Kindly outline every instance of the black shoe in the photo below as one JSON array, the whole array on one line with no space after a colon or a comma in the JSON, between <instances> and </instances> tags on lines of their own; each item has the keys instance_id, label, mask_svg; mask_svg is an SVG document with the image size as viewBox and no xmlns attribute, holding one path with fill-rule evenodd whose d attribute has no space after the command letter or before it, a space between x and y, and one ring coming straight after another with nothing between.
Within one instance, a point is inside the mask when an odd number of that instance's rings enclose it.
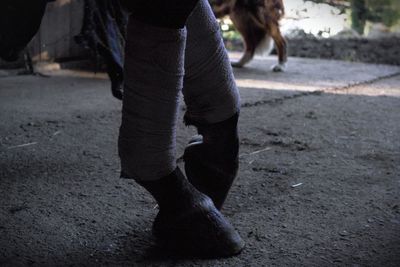
<instances>
[{"instance_id":1,"label":"black shoe","mask_svg":"<svg viewBox=\"0 0 400 267\"><path fill-rule=\"evenodd\" d=\"M218 209L221 209L233 182L237 174L239 163L238 157L239 145L239 140L237 131L238 113L232 117L222 122L214 124L198 124L186 121L188 123L196 126L200 135L193 138L189 143L185 150L183 158L185 162L185 171L189 181L200 191L210 197Z\"/></svg>"},{"instance_id":2,"label":"black shoe","mask_svg":"<svg viewBox=\"0 0 400 267\"><path fill-rule=\"evenodd\" d=\"M153 195L159 204L160 210L153 224L153 232L159 243L163 245L166 249L182 254L201 257L226 257L235 255L241 252L244 246L244 242L233 227L216 208L211 199L194 188L187 180L178 167L176 170L169 175L157 181L138 182L143 186Z\"/></svg>"},{"instance_id":3,"label":"black shoe","mask_svg":"<svg viewBox=\"0 0 400 267\"><path fill-rule=\"evenodd\" d=\"M244 247L244 242L233 227L216 208L210 198L203 195L203 199L195 205L189 210L173 215L160 211L155 220L153 227L153 235L168 249L183 255L192 255L206 258L223 257L227 257L236 255L240 253Z\"/></svg>"}]
</instances>

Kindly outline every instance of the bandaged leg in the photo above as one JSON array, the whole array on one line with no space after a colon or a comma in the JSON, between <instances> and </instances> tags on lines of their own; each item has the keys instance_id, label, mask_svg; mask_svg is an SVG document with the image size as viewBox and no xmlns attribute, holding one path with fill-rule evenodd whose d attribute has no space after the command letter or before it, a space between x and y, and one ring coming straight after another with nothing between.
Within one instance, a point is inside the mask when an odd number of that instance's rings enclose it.
<instances>
[{"instance_id":1,"label":"bandaged leg","mask_svg":"<svg viewBox=\"0 0 400 267\"><path fill-rule=\"evenodd\" d=\"M122 121L119 138L119 151L121 162L122 176L126 178L132 178L143 181L156 180L169 174L176 169L176 160L175 156L177 113L179 94L181 90L184 72L184 52L186 37L186 29L170 29L152 26L131 19L129 23L125 62L125 84L123 102Z\"/></svg>"},{"instance_id":2,"label":"bandaged leg","mask_svg":"<svg viewBox=\"0 0 400 267\"><path fill-rule=\"evenodd\" d=\"M196 188L210 197L217 208L221 209L238 169L238 155L239 141L237 131L238 116L240 105L239 94L234 79L231 67L219 30L219 26L212 12L207 0L200 0L187 22L188 37L185 58L185 75L183 92L187 110L185 117L185 123L196 126L201 138L189 144L184 153L185 169L188 179Z\"/></svg>"},{"instance_id":3,"label":"bandaged leg","mask_svg":"<svg viewBox=\"0 0 400 267\"><path fill-rule=\"evenodd\" d=\"M207 0L200 0L188 20L186 25L188 33L185 57L185 73L183 93L187 109L185 116L185 120L190 124L197 123L213 123L220 122L231 117L239 111L240 105L239 94L235 82L231 66L223 43L218 24Z\"/></svg>"},{"instance_id":4,"label":"bandaged leg","mask_svg":"<svg viewBox=\"0 0 400 267\"><path fill-rule=\"evenodd\" d=\"M128 27L128 37L125 66L125 87L123 101L122 125L120 130L119 149L122 166L122 174L128 178L133 178L153 196L158 204L160 209L153 224L153 232L157 239L168 245L164 248L202 257L210 257L231 256L239 253L244 248L244 242L233 227L216 208L210 199L196 189L176 166L175 159L175 146L178 99L183 79L184 50L186 30L174 30L149 26L148 24L131 21Z\"/></svg>"}]
</instances>

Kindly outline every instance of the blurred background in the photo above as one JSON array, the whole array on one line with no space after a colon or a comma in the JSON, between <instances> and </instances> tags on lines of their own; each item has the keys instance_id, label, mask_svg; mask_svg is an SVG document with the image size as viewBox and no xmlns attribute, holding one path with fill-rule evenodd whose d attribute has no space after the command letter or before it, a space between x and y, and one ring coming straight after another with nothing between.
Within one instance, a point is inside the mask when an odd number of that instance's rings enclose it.
<instances>
[{"instance_id":1,"label":"blurred background","mask_svg":"<svg viewBox=\"0 0 400 267\"><path fill-rule=\"evenodd\" d=\"M400 1L394 0L379 0L375 1L369 0L350 0L346 1L336 0L286 0L284 3L286 11L286 15L281 24L282 30L289 37L303 34L312 35L316 37L327 38L340 35L344 35L348 37L380 37L393 35L400 32ZM238 36L233 34L234 29L230 27L230 19L226 19L221 22L224 26L225 36L233 38Z\"/></svg>"},{"instance_id":2,"label":"blurred background","mask_svg":"<svg viewBox=\"0 0 400 267\"><path fill-rule=\"evenodd\" d=\"M400 1L396 0L319 0L285 0L284 2L286 13L281 22L281 29L289 42L289 55L301 57L337 59L375 63L382 63L400 65L400 55L399 51L400 37ZM231 50L243 50L241 36L234 28L228 17L220 21L227 48Z\"/></svg>"},{"instance_id":3,"label":"blurred background","mask_svg":"<svg viewBox=\"0 0 400 267\"><path fill-rule=\"evenodd\" d=\"M400 1L396 0L287 0L283 2L287 13L281 23L281 28L289 43L289 55L300 57L338 59L350 61L354 61L400 65ZM80 33L82 27L85 0L58 0L48 4L40 30L30 43L27 52L34 63L55 63L62 67L99 67L96 56L88 50L76 44L74 37ZM220 20L223 36L228 50L241 51L243 47L241 37L234 28L229 17ZM0 60L0 68L14 68L24 66L24 57L22 56L17 62L5 62Z\"/></svg>"}]
</instances>

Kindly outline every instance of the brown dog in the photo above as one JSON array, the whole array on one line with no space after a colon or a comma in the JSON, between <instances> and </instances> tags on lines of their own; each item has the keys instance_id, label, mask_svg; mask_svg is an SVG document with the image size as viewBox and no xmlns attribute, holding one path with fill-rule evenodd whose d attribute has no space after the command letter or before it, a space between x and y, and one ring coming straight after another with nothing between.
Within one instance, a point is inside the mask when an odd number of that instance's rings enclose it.
<instances>
[{"instance_id":1,"label":"brown dog","mask_svg":"<svg viewBox=\"0 0 400 267\"><path fill-rule=\"evenodd\" d=\"M282 0L211 0L210 2L214 13L217 18L221 18L227 15L229 15L232 22L235 27L242 36L245 44L245 51L240 60L232 63L232 67L242 67L251 60L256 52L270 52L272 49L272 40L277 50L279 62L272 69L277 72L284 71L286 67L287 57L287 43L281 33L279 26L279 21L284 15L284 6Z\"/></svg>"}]
</instances>

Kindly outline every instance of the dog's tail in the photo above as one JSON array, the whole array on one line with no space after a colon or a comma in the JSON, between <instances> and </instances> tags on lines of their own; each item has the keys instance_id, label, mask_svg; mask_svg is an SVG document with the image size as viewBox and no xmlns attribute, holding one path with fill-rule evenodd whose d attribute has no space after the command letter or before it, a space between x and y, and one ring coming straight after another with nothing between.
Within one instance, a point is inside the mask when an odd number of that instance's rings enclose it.
<instances>
[{"instance_id":1,"label":"dog's tail","mask_svg":"<svg viewBox=\"0 0 400 267\"><path fill-rule=\"evenodd\" d=\"M263 29L267 29L267 31L263 38L257 38L255 45L256 48L254 53L264 55L268 55L272 52L274 42L270 34L273 29L279 27L279 20L284 16L285 12L284 6L282 0L264 0L264 9L261 15L260 12L253 21L257 19L257 23L253 23L259 27L260 27L260 23L263 23Z\"/></svg>"},{"instance_id":2,"label":"dog's tail","mask_svg":"<svg viewBox=\"0 0 400 267\"><path fill-rule=\"evenodd\" d=\"M266 10L265 14L272 17L273 20L278 22L278 21L284 17L285 13L285 8L283 2L283 0L264 0L264 6Z\"/></svg>"},{"instance_id":3,"label":"dog's tail","mask_svg":"<svg viewBox=\"0 0 400 267\"><path fill-rule=\"evenodd\" d=\"M266 20L270 20L276 23L278 23L285 15L285 7L282 0L264 0L264 3Z\"/></svg>"},{"instance_id":4,"label":"dog's tail","mask_svg":"<svg viewBox=\"0 0 400 267\"><path fill-rule=\"evenodd\" d=\"M255 45L256 45L255 54L268 55L272 52L274 42L269 32L273 27L279 27L279 20L283 17L285 13L285 9L283 4L283 0L263 0L264 2L263 9L259 9L257 14L253 17L253 23L259 28L267 29L267 34L264 35L263 38L258 38Z\"/></svg>"}]
</instances>

